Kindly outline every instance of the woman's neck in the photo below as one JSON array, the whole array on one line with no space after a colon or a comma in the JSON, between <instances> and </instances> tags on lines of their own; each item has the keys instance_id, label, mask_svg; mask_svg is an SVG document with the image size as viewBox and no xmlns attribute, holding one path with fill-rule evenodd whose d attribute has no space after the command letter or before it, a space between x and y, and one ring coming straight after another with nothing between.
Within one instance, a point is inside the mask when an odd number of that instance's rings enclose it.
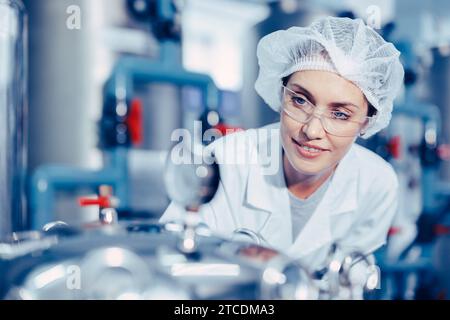
<instances>
[{"instance_id":1,"label":"woman's neck","mask_svg":"<svg viewBox=\"0 0 450 320\"><path fill-rule=\"evenodd\" d=\"M301 199L306 199L316 191L331 175L335 171L336 166L322 173L314 175L307 175L297 171L290 163L285 154L283 154L283 161L284 175L287 187L292 194Z\"/></svg>"}]
</instances>

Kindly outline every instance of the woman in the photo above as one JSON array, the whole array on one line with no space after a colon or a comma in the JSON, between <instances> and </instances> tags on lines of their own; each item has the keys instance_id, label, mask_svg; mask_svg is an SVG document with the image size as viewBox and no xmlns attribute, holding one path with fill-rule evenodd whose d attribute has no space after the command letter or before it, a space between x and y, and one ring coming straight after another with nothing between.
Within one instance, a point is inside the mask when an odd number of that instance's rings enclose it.
<instances>
[{"instance_id":1,"label":"woman","mask_svg":"<svg viewBox=\"0 0 450 320\"><path fill-rule=\"evenodd\" d=\"M360 20L326 17L305 28L295 27L267 35L259 43L257 52L260 71L255 87L258 93L271 108L280 113L280 122L261 128L230 135L213 143L212 147L220 164L221 184L213 200L201 208L200 216L211 229L225 235L231 235L237 230L249 230L259 236L266 244L295 258L301 259L312 269L321 269L332 244L337 242L345 253L357 250L369 254L384 244L397 204L397 178L390 165L374 153L354 143L358 136L366 138L386 127L390 121L393 101L402 84L404 71L399 61L399 52ZM163 216L161 222L178 219L184 211L175 204L171 204ZM279 142L281 146L270 155L272 162L261 161L267 157L266 151ZM245 155L246 161L232 161L236 155ZM266 169L279 160L279 165L276 171ZM248 161L257 158L257 162Z\"/></svg>"}]
</instances>

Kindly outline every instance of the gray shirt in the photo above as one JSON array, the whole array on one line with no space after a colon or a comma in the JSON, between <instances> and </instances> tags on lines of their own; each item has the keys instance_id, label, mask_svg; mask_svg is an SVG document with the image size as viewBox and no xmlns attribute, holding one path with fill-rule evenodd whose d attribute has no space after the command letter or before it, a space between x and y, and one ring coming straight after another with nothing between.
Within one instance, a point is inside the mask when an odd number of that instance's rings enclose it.
<instances>
[{"instance_id":1,"label":"gray shirt","mask_svg":"<svg viewBox=\"0 0 450 320\"><path fill-rule=\"evenodd\" d=\"M292 230L293 240L294 242L301 231L313 214L318 205L323 197L328 187L329 183L331 179L329 177L315 192L306 199L301 199L297 197L289 191L290 205L291 210L292 226Z\"/></svg>"}]
</instances>

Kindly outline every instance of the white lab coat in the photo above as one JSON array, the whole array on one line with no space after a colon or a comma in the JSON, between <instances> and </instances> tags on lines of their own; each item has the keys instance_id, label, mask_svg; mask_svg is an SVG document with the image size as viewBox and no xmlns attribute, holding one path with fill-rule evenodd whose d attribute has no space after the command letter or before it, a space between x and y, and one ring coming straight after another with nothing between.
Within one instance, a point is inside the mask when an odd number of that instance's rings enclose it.
<instances>
[{"instance_id":1,"label":"white lab coat","mask_svg":"<svg viewBox=\"0 0 450 320\"><path fill-rule=\"evenodd\" d=\"M398 184L395 172L389 164L376 154L354 143L339 164L331 180L327 190L312 216L297 237L293 240L292 231L292 223L288 191L285 184L281 158L282 152L281 146L277 151L280 163L278 173L274 175L263 175L263 164L249 165L248 163L224 164L225 160L238 153L247 155L250 160L254 155L261 156L262 144L271 143L271 139L280 139L279 122L259 129L253 129L229 135L211 144L220 163L221 184L213 200L201 208L200 213L201 219L214 231L222 235L232 235L233 231L239 228L247 228L261 235L270 246L285 253L295 259L299 259L312 270L318 270L322 268L332 243L338 242L343 251L359 250L367 254L372 252L384 244L395 213L397 209L397 192ZM180 219L184 211L172 202L160 220L162 223ZM258 139L260 130L272 130L266 138Z\"/></svg>"}]
</instances>

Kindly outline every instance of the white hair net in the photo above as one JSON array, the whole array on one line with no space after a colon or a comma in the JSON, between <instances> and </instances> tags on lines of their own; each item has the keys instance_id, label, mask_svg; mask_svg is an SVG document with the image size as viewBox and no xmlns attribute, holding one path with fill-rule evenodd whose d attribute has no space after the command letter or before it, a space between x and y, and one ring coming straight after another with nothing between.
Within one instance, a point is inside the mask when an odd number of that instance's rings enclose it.
<instances>
[{"instance_id":1,"label":"white hair net","mask_svg":"<svg viewBox=\"0 0 450 320\"><path fill-rule=\"evenodd\" d=\"M255 88L258 93L271 108L278 112L281 104L281 93L282 79L297 71L306 70L322 70L334 72L358 86L372 106L377 109L377 114L362 137L367 138L381 130L389 124L393 107L393 102L403 83L404 70L399 60L400 53L392 43L387 42L376 32L371 28L365 25L361 19L326 17L315 22L309 27L295 27L274 32L262 38L258 44L257 53L260 69L259 75L255 84Z\"/></svg>"}]
</instances>

